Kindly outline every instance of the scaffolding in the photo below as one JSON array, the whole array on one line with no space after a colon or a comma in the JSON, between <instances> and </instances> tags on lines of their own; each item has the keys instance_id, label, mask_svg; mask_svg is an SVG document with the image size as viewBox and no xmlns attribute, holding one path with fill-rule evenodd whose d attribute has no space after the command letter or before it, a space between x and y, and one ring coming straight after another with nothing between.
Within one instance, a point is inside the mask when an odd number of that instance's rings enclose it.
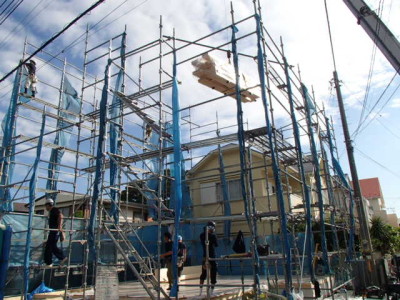
<instances>
[{"instance_id":1,"label":"scaffolding","mask_svg":"<svg viewBox=\"0 0 400 300\"><path fill-rule=\"evenodd\" d=\"M22 67L16 74L1 150L2 222L15 228L11 248L21 254L11 258L8 274L9 294L22 294L26 299L38 280L63 291L65 300L73 288L80 288L83 299L94 288L99 293L98 281L102 269L109 267L124 278L137 281L150 299L177 297L183 292L182 288L199 285L177 282L177 234L183 235L190 254L190 266L202 265L202 255L198 237L208 220L217 221L217 236L222 243L215 258L206 256L207 261L218 261L220 274L241 276L240 292L251 291L253 298L260 298L262 293L279 298L308 289L312 291L309 297L315 297L319 286L324 297L332 296L353 279L351 265L355 255L355 238L356 226L352 191L338 161L332 123L284 55L283 42L279 47L263 24L259 7L254 1L254 15L237 21L231 7L232 24L194 40L179 38L179 33L165 34L161 18L159 38L130 50L126 31L104 42L92 46L87 30L82 68L44 50L35 57L38 62L39 92L35 98L27 97L21 91L25 75ZM63 244L68 258L66 265L47 268L41 266L41 246L48 232L44 217L36 214L43 210L45 198L52 198L66 216L64 227L67 237ZM170 294L162 282L160 256L163 252L163 234L170 230L174 235L173 256L174 281ZM192 62L206 56L224 62L232 71L231 78L194 76ZM233 255L232 244L239 228L244 234L249 253L239 256ZM14 202L28 203L29 215L13 212ZM22 59L38 48L26 41ZM23 273L23 286L11 287ZM207 298L211 298L211 284L207 281ZM214 291L231 285L217 283ZM260 250L266 243L270 251L265 253ZM244 281L244 275L251 275L250 283ZM250 94L255 101L247 102Z\"/></svg>"}]
</instances>

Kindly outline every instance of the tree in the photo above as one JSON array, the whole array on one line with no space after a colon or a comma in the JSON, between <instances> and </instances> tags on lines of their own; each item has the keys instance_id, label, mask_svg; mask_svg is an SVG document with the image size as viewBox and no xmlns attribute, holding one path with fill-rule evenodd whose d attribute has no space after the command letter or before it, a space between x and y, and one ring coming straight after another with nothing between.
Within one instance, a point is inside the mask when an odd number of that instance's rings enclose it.
<instances>
[{"instance_id":1,"label":"tree","mask_svg":"<svg viewBox=\"0 0 400 300\"><path fill-rule=\"evenodd\" d=\"M372 241L373 247L376 251L380 251L383 255L388 254L392 254L400 250L400 230L389 225L384 223L380 217L374 217L372 220L372 225L370 229L370 233Z\"/></svg>"}]
</instances>

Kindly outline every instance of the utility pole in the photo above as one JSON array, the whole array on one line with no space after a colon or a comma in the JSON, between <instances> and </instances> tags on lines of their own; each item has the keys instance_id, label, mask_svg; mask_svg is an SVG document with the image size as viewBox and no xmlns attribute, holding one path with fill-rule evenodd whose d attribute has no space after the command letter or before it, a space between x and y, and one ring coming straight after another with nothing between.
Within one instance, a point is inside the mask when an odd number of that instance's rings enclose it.
<instances>
[{"instance_id":1,"label":"utility pole","mask_svg":"<svg viewBox=\"0 0 400 300\"><path fill-rule=\"evenodd\" d=\"M354 157L354 150L350 136L347 121L346 115L343 102L337 71L335 70L333 73L335 86L340 113L347 152L349 163L352 180L353 181L354 197L358 213L360 228L361 242L362 250L365 252L372 253L373 249L369 232L368 221L365 211L357 170Z\"/></svg>"}]
</instances>

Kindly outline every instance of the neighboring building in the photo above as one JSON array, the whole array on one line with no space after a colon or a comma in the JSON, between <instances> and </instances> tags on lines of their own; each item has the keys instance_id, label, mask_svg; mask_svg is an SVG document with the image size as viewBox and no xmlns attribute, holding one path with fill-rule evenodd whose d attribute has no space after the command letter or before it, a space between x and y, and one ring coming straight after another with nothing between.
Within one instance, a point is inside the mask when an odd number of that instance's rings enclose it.
<instances>
[{"instance_id":1,"label":"neighboring building","mask_svg":"<svg viewBox=\"0 0 400 300\"><path fill-rule=\"evenodd\" d=\"M380 217L383 221L392 226L398 227L397 216L396 214L388 214L385 206L385 202L379 180L379 178L376 177L372 178L363 179L359 180L360 185L362 194L364 198L368 199L373 212L373 217Z\"/></svg>"},{"instance_id":2,"label":"neighboring building","mask_svg":"<svg viewBox=\"0 0 400 300\"><path fill-rule=\"evenodd\" d=\"M14 202L13 205L13 211L17 213L25 213L29 212L29 210L27 206L26 208L26 203L18 202Z\"/></svg>"},{"instance_id":3,"label":"neighboring building","mask_svg":"<svg viewBox=\"0 0 400 300\"><path fill-rule=\"evenodd\" d=\"M196 218L208 218L213 219L224 216L224 208L220 176L218 148L210 152L187 173L187 182L190 188L193 205L193 216ZM256 150L252 149L247 157L251 165L254 197L256 209L257 213L261 214L272 215L275 213L277 220L278 214L278 209L276 197L276 191L270 158ZM232 216L232 220L239 219L243 216L245 211L240 182L240 175L241 171L238 145L234 144L229 144L221 148L223 159ZM301 186L297 168L292 166L286 166L281 174L281 178L285 202L285 208L288 212L290 208L297 207L297 209L290 210L294 213L304 213L304 209ZM275 225L272 229L268 218L260 218L258 229L258 235L266 235L279 232L279 226ZM249 232L246 221L242 220L232 222L231 233L236 233L239 229L244 232Z\"/></svg>"},{"instance_id":4,"label":"neighboring building","mask_svg":"<svg viewBox=\"0 0 400 300\"><path fill-rule=\"evenodd\" d=\"M362 194L370 203L374 212L377 212L383 209L385 209L385 203L379 180L376 176L375 178L373 178L363 179L359 180L360 185Z\"/></svg>"}]
</instances>

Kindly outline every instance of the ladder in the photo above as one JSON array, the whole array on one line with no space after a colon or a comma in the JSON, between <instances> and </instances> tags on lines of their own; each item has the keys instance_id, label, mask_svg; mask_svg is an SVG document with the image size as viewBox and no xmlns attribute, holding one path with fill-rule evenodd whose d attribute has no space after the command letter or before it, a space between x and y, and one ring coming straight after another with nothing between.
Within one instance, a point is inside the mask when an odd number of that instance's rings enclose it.
<instances>
[{"instance_id":1,"label":"ladder","mask_svg":"<svg viewBox=\"0 0 400 300\"><path fill-rule=\"evenodd\" d=\"M301 264L299 252L297 247L293 248L290 248L290 251L292 260L291 265L292 263L292 275L297 277L299 282L301 273L300 267L301 269Z\"/></svg>"},{"instance_id":2,"label":"ladder","mask_svg":"<svg viewBox=\"0 0 400 300\"><path fill-rule=\"evenodd\" d=\"M165 298L169 299L169 295L160 287L158 282L155 276L152 272L152 268L151 265L152 261L150 257L146 259L141 256L134 247L119 225L115 224L116 223L103 222L103 227L115 245L119 253L120 253L124 260L142 285L152 300L156 300L158 298L156 293L153 292L159 290L165 297ZM149 281L153 289L147 285L146 279ZM131 262L130 255L135 259L135 262ZM136 265L138 266L139 270L134 266Z\"/></svg>"}]
</instances>

